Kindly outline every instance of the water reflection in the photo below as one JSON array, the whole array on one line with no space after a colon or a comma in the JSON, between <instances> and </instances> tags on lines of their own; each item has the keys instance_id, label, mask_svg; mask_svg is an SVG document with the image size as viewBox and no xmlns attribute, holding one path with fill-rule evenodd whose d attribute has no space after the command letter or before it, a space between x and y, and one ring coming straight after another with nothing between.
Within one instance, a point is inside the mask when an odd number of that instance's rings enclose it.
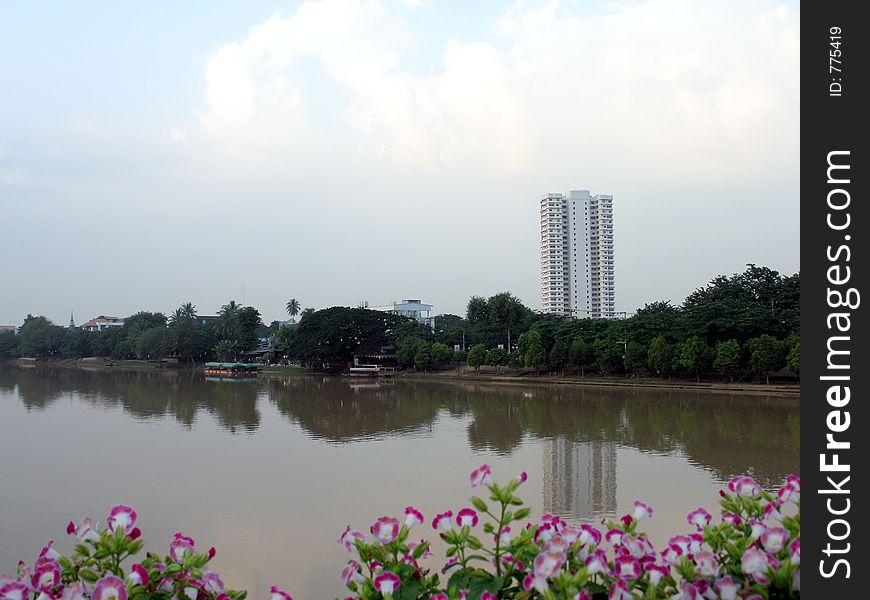
<instances>
[{"instance_id":1,"label":"water reflection","mask_svg":"<svg viewBox=\"0 0 870 600\"><path fill-rule=\"evenodd\" d=\"M554 507L569 507L574 514L611 511L615 494L616 446L628 446L646 453L685 455L693 463L711 471L720 481L738 473L750 473L765 485L777 485L786 473L799 472L799 405L793 398L730 395L698 392L559 386L530 386L405 382L353 382L337 377L261 377L255 381L206 381L199 373L145 372L115 372L33 368L29 369L0 369L0 389L17 389L20 400L30 410L44 410L61 398L72 397L96 406L119 407L137 419L171 416L189 429L201 411L213 415L228 433L252 433L260 427L259 397L274 404L279 413L312 437L337 444L415 433L426 435L442 413L468 419L467 436L471 449L511 455L527 436L546 441L544 472L548 474L548 501ZM596 489L567 489L567 482L576 487L578 481L595 482Z\"/></svg>"}]
</instances>

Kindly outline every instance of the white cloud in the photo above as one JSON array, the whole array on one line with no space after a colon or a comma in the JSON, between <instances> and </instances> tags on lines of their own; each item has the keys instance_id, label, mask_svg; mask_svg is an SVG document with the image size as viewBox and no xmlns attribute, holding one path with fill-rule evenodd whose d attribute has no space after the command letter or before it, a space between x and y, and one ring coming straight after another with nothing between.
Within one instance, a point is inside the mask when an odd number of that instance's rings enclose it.
<instances>
[{"instance_id":1,"label":"white cloud","mask_svg":"<svg viewBox=\"0 0 870 600\"><path fill-rule=\"evenodd\" d=\"M576 16L560 1L518 2L495 24L491 40L444 40L440 72L421 76L412 67L414 32L378 0L311 0L289 17L276 16L251 30L245 39L222 46L207 61L205 107L199 119L209 140L249 157L347 146L361 133L369 155L406 169L517 173L582 164L590 170L616 171L616 160L631 161L633 171L732 175L771 158L785 137L797 145L798 88L798 19L784 6L746 0L727 3L668 0L616 3L600 14ZM332 115L342 121L324 138L323 128L312 125L312 109L325 102L304 73L312 64L336 84L344 110Z\"/></svg>"}]
</instances>

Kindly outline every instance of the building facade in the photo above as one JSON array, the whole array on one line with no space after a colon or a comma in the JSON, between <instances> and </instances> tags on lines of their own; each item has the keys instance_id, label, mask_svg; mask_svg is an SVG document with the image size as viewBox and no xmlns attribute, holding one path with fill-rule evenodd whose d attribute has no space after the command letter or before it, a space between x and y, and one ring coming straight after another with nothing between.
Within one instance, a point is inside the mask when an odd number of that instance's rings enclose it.
<instances>
[{"instance_id":1,"label":"building facade","mask_svg":"<svg viewBox=\"0 0 870 600\"><path fill-rule=\"evenodd\" d=\"M387 305L373 306L369 306L366 301L360 306L363 308L396 314L411 318L421 323L429 326L434 330L435 324L435 320L431 313L433 305L423 303L418 299L407 299L400 302L393 302Z\"/></svg>"},{"instance_id":2,"label":"building facade","mask_svg":"<svg viewBox=\"0 0 870 600\"><path fill-rule=\"evenodd\" d=\"M92 319L81 325L81 329L88 331L102 331L106 329L123 327L124 323L124 319L118 317L101 315L98 318Z\"/></svg>"},{"instance_id":3,"label":"building facade","mask_svg":"<svg viewBox=\"0 0 870 600\"><path fill-rule=\"evenodd\" d=\"M560 193L548 194L540 200L541 245L541 298L543 312L578 317L615 317L613 218L613 199L611 195L591 195L588 190L572 190L564 194Z\"/></svg>"}]
</instances>

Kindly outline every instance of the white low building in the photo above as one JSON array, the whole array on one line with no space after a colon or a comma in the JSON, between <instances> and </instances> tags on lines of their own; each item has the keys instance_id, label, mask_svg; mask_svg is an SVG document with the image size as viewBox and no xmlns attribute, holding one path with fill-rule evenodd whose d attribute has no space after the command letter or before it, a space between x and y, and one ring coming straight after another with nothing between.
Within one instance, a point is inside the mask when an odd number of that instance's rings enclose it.
<instances>
[{"instance_id":1,"label":"white low building","mask_svg":"<svg viewBox=\"0 0 870 600\"><path fill-rule=\"evenodd\" d=\"M435 323L435 319L431 314L433 305L423 303L418 299L407 299L400 302L393 302L386 305L372 306L364 305L367 309L388 312L412 318L421 323L430 326L434 331Z\"/></svg>"}]
</instances>

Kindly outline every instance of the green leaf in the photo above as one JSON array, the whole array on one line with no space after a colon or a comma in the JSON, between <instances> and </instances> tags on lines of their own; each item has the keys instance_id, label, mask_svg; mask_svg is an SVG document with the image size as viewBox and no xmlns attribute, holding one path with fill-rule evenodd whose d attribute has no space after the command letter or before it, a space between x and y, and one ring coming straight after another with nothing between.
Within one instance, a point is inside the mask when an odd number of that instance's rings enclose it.
<instances>
[{"instance_id":1,"label":"green leaf","mask_svg":"<svg viewBox=\"0 0 870 600\"><path fill-rule=\"evenodd\" d=\"M527 507L519 509L515 512L513 516L513 520L518 521L526 518L531 514L531 509Z\"/></svg>"},{"instance_id":2,"label":"green leaf","mask_svg":"<svg viewBox=\"0 0 870 600\"><path fill-rule=\"evenodd\" d=\"M79 577L83 580L87 582L92 584L99 580L99 574L91 570L87 569L83 569L79 571Z\"/></svg>"},{"instance_id":3,"label":"green leaf","mask_svg":"<svg viewBox=\"0 0 870 600\"><path fill-rule=\"evenodd\" d=\"M472 505L479 511L484 512L488 512L488 506L480 497L472 496L471 501Z\"/></svg>"}]
</instances>

